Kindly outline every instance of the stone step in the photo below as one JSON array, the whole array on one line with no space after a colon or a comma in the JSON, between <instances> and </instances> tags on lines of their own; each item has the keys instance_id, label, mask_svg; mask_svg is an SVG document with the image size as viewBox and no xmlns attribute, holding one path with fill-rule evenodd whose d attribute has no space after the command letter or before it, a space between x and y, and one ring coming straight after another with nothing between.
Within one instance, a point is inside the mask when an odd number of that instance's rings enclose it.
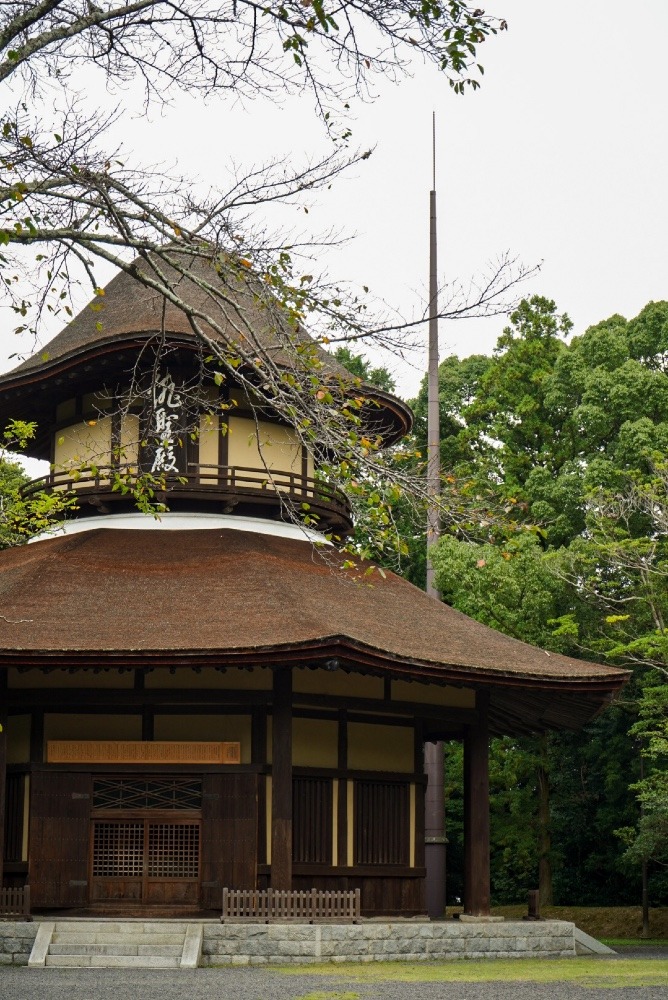
<instances>
[{"instance_id":1,"label":"stone step","mask_svg":"<svg viewBox=\"0 0 668 1000\"><path fill-rule=\"evenodd\" d=\"M183 952L183 940L179 943L173 944L112 943L75 943L65 944L51 942L48 955L97 955L140 956L153 955L159 957L174 957L180 959Z\"/></svg>"},{"instance_id":2,"label":"stone step","mask_svg":"<svg viewBox=\"0 0 668 1000\"><path fill-rule=\"evenodd\" d=\"M154 933L185 934L188 925L186 921L154 920L92 920L83 919L79 920L55 920L55 932L67 932L82 931L86 933L123 933L127 934L146 933Z\"/></svg>"},{"instance_id":3,"label":"stone step","mask_svg":"<svg viewBox=\"0 0 668 1000\"><path fill-rule=\"evenodd\" d=\"M96 944L116 944L121 945L126 944L133 945L140 944L149 946L172 945L182 945L184 940L184 934L144 934L110 933L106 932L88 933L83 931L69 932L61 932L55 931L51 940L52 944L60 944L75 945L80 942Z\"/></svg>"},{"instance_id":4,"label":"stone step","mask_svg":"<svg viewBox=\"0 0 668 1000\"><path fill-rule=\"evenodd\" d=\"M55 922L45 921L40 925L28 963L29 967L106 968L196 968L201 960L203 933L202 922L138 921L60 921Z\"/></svg>"},{"instance_id":5,"label":"stone step","mask_svg":"<svg viewBox=\"0 0 668 1000\"><path fill-rule=\"evenodd\" d=\"M57 955L47 954L45 963L47 967L89 968L179 968L181 958L150 955Z\"/></svg>"}]
</instances>

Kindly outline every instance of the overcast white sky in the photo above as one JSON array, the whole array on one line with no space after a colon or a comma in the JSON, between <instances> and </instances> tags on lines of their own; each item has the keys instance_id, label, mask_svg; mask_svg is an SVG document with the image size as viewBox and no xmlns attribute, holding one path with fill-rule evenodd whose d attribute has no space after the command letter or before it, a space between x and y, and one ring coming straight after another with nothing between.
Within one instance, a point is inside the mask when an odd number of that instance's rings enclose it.
<instances>
[{"instance_id":1,"label":"overcast white sky","mask_svg":"<svg viewBox=\"0 0 668 1000\"><path fill-rule=\"evenodd\" d=\"M308 220L317 229L340 224L358 236L346 249L329 252L324 262L336 277L356 278L409 316L420 309L427 279L428 195L431 184L431 113L436 111L438 124L437 177L441 278L468 277L501 251L509 249L529 265L544 260L542 272L525 290L550 296L573 318L576 333L617 311L631 318L651 299L668 298L665 251L668 230L666 96L668 88L668 2L659 0L505 0L490 0L487 10L508 19L509 30L484 44L480 56L486 70L481 90L458 98L435 70L416 65L413 78L394 86L382 82L372 103L357 106L353 132L361 148L376 146L373 156L311 205ZM230 156L249 165L286 151L325 151L329 144L306 99L287 101L282 107L256 102L232 109L224 100L179 99L168 113L132 117L123 124L123 141L139 160L178 164L179 170L214 184ZM442 325L442 353L490 352L505 321L501 319ZM416 367L397 370L400 391L412 396L419 383L422 358L416 358Z\"/></svg>"}]
</instances>

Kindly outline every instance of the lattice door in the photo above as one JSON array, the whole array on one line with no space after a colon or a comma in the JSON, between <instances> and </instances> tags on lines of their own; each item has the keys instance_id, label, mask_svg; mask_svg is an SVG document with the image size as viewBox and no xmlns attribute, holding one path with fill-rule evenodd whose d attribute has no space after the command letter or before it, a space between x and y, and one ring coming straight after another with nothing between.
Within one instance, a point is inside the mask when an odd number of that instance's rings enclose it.
<instances>
[{"instance_id":1,"label":"lattice door","mask_svg":"<svg viewBox=\"0 0 668 1000\"><path fill-rule=\"evenodd\" d=\"M167 823L147 823L148 838L147 873L149 878L162 879L197 879L199 875L199 823Z\"/></svg>"},{"instance_id":2,"label":"lattice door","mask_svg":"<svg viewBox=\"0 0 668 1000\"><path fill-rule=\"evenodd\" d=\"M189 905L198 903L200 871L200 820L163 821L147 817L143 819L124 820L94 820L92 838L91 897L94 902L123 902L136 904L147 903L161 905Z\"/></svg>"},{"instance_id":3,"label":"lattice door","mask_svg":"<svg viewBox=\"0 0 668 1000\"><path fill-rule=\"evenodd\" d=\"M94 879L103 878L124 879L142 878L144 866L144 824L140 822L96 822L94 826L93 843L93 857L92 874Z\"/></svg>"}]
</instances>

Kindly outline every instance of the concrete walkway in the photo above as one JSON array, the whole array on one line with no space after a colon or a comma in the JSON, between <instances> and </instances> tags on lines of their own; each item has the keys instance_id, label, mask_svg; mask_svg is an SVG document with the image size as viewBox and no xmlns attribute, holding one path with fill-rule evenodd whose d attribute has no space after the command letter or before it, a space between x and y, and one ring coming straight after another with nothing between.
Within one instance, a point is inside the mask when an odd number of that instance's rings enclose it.
<instances>
[{"instance_id":1,"label":"concrete walkway","mask_svg":"<svg viewBox=\"0 0 668 1000\"><path fill-rule=\"evenodd\" d=\"M666 987L604 988L588 989L568 983L462 983L430 982L413 984L398 982L355 983L336 976L319 976L307 973L287 975L255 968L180 970L74 970L53 968L33 969L0 966L0 1000L185 1000L329 1000L605 1000L666 1000ZM606 962L615 962L616 958L600 958L602 976Z\"/></svg>"}]
</instances>

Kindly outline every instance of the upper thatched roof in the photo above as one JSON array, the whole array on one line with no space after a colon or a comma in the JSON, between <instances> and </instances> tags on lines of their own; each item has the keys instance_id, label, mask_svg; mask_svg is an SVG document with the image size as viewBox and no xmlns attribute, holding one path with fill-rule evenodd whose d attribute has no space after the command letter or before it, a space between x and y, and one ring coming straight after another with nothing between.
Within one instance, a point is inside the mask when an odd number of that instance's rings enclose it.
<instances>
[{"instance_id":1,"label":"upper thatched roof","mask_svg":"<svg viewBox=\"0 0 668 1000\"><path fill-rule=\"evenodd\" d=\"M97 296L58 334L39 351L0 378L0 418L8 407L7 417L29 417L17 403L19 395L25 401L25 389L54 376L67 374L96 358L118 350L124 345L140 345L163 334L169 342L202 349L186 312L131 274L121 271L107 285L102 296ZM298 345L313 345L322 366L322 378L350 379L351 375L332 355L316 344L302 327L293 323L270 289L251 272L240 266L222 267L203 255L183 258L184 275L161 261L155 262L176 295L200 316L211 316L223 332L223 336L201 319L201 327L213 342L223 343L228 339L253 355L256 351L280 366L299 365ZM410 430L412 416L408 406L391 395L367 386L364 393L378 403L388 425L393 427L392 439ZM149 279L157 279L149 263L139 258L132 265Z\"/></svg>"},{"instance_id":2,"label":"upper thatched roof","mask_svg":"<svg viewBox=\"0 0 668 1000\"><path fill-rule=\"evenodd\" d=\"M227 529L161 531L151 530L95 529L0 552L0 664L125 665L212 663L216 665L309 664L334 655L354 669L366 669L399 678L490 688L493 726L498 733L582 724L592 717L624 683L628 673L611 667L550 653L503 635L434 600L395 574L353 579L337 566L342 557L330 548L323 554L306 541Z\"/></svg>"}]
</instances>

